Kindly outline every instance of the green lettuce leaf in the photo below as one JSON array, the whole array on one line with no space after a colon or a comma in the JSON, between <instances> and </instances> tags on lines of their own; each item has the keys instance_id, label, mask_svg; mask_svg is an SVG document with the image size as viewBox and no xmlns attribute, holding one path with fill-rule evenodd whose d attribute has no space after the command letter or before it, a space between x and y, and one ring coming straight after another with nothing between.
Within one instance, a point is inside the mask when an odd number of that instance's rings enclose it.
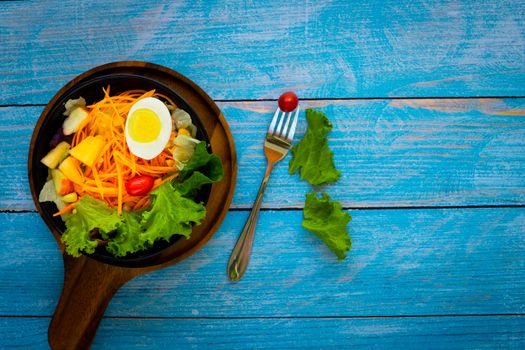
<instances>
[{"instance_id":1,"label":"green lettuce leaf","mask_svg":"<svg viewBox=\"0 0 525 350\"><path fill-rule=\"evenodd\" d=\"M333 159L333 152L329 149L327 141L327 133L332 130L332 125L324 113L311 109L306 109L306 117L308 124L307 130L302 140L291 149L292 157L289 164L289 173L293 174L299 171L301 179L308 181L312 185L321 185L334 182L339 179L340 173L335 167Z\"/></svg>"},{"instance_id":2,"label":"green lettuce leaf","mask_svg":"<svg viewBox=\"0 0 525 350\"><path fill-rule=\"evenodd\" d=\"M142 213L142 218L140 224L144 227L143 240L149 244L153 244L155 240L163 239L167 241L175 234L182 235L189 239L193 225L199 225L206 216L206 210L203 204L194 202L193 200L183 197L181 193L175 190L170 182L166 182L151 192L151 206Z\"/></svg>"},{"instance_id":3,"label":"green lettuce leaf","mask_svg":"<svg viewBox=\"0 0 525 350\"><path fill-rule=\"evenodd\" d=\"M201 223L206 214L204 204L196 203L193 199L203 185L212 183L222 179L224 172L220 159L215 155L208 153L205 143L201 142L197 145L191 158L175 180L171 183L165 183L150 193L152 203L148 209L139 213L123 213L123 223L119 226L116 236L108 242L107 250L115 256L122 256L150 248L158 240L162 239L168 241L173 235L178 234L189 238L193 225Z\"/></svg>"},{"instance_id":4,"label":"green lettuce leaf","mask_svg":"<svg viewBox=\"0 0 525 350\"><path fill-rule=\"evenodd\" d=\"M79 257L83 251L89 254L93 253L98 244L98 242L90 237L90 232L94 229L98 229L101 235L107 237L107 234L117 229L118 225L122 222L122 218L118 215L116 210L108 207L104 202L97 200L90 196L83 196L75 206L76 213L69 216L65 221L66 229L61 238L62 242L66 245L66 252L72 256Z\"/></svg>"},{"instance_id":5,"label":"green lettuce leaf","mask_svg":"<svg viewBox=\"0 0 525 350\"><path fill-rule=\"evenodd\" d=\"M141 235L143 232L143 228L140 223L142 216L142 212L131 212L123 211L122 215L123 219L122 223L118 226L117 233L114 238L110 240L106 248L111 253L115 256L120 257L142 250L147 249L149 246Z\"/></svg>"},{"instance_id":6,"label":"green lettuce leaf","mask_svg":"<svg viewBox=\"0 0 525 350\"><path fill-rule=\"evenodd\" d=\"M116 209L111 209L103 202L85 195L76 206L77 212L69 217L66 221L67 231L62 235L62 240L66 245L67 254L79 257L82 251L90 254L94 252L98 244L98 240L90 238L90 231L97 228L101 236L109 241L105 249L116 257L122 257L132 253L150 248L155 242L162 239L168 241L173 235L178 234L188 238L194 225L200 224L205 219L206 211L204 205L193 200L201 186L218 181L223 177L224 173L220 159L215 155L208 153L204 142L196 146L195 152L174 183L166 182L150 193L151 204L149 208L140 212L123 212L122 216L118 216ZM116 231L116 235L107 235Z\"/></svg>"},{"instance_id":7,"label":"green lettuce leaf","mask_svg":"<svg viewBox=\"0 0 525 350\"><path fill-rule=\"evenodd\" d=\"M224 172L220 158L213 154L208 153L205 143L203 142L197 144L192 157L181 171L179 175L173 182L174 188L178 191L185 197L194 198L200 188L204 185L213 183L221 180L224 176Z\"/></svg>"},{"instance_id":8,"label":"green lettuce leaf","mask_svg":"<svg viewBox=\"0 0 525 350\"><path fill-rule=\"evenodd\" d=\"M346 212L342 211L342 207L339 202L331 200L328 194L324 193L319 200L315 192L307 193L304 209L304 217L302 226L316 235L327 244L328 247L337 255L339 259L344 259L351 246L351 239L347 231L347 225L351 220L351 216Z\"/></svg>"}]
</instances>

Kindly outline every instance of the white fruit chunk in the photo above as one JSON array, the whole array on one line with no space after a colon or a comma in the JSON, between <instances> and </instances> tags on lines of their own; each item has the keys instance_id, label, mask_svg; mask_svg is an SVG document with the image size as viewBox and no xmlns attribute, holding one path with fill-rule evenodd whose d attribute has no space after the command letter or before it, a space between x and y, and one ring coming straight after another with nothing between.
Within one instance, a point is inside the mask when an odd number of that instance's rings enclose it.
<instances>
[{"instance_id":1,"label":"white fruit chunk","mask_svg":"<svg viewBox=\"0 0 525 350\"><path fill-rule=\"evenodd\" d=\"M88 112L82 107L76 107L64 121L63 126L63 131L64 135L71 135L77 131L84 120L86 120L88 116Z\"/></svg>"}]
</instances>

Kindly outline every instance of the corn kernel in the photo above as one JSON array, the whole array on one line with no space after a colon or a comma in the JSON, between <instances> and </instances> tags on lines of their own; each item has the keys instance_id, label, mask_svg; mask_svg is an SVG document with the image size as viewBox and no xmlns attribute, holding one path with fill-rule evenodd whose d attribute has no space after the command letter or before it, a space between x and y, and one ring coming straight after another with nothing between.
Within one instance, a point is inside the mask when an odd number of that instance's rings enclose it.
<instances>
[{"instance_id":1,"label":"corn kernel","mask_svg":"<svg viewBox=\"0 0 525 350\"><path fill-rule=\"evenodd\" d=\"M186 129L182 128L178 130L178 135L181 135L190 136L190 132Z\"/></svg>"}]
</instances>

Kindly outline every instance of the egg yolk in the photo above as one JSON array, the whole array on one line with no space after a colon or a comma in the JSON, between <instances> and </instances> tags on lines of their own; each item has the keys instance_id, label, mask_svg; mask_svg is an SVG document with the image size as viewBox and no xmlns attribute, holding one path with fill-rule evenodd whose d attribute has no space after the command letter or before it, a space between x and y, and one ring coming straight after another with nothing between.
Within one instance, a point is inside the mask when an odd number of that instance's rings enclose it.
<instances>
[{"instance_id":1,"label":"egg yolk","mask_svg":"<svg viewBox=\"0 0 525 350\"><path fill-rule=\"evenodd\" d=\"M155 140L159 136L161 128L161 123L159 118L155 112L149 109L141 108L136 110L131 114L128 126L128 130L130 137L134 140L138 142L150 142Z\"/></svg>"}]
</instances>

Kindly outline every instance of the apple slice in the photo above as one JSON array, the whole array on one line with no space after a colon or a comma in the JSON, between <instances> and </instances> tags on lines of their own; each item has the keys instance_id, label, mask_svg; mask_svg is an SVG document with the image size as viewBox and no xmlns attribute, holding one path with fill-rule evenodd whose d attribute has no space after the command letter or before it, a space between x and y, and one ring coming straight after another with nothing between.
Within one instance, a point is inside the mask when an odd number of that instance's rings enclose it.
<instances>
[{"instance_id":1,"label":"apple slice","mask_svg":"<svg viewBox=\"0 0 525 350\"><path fill-rule=\"evenodd\" d=\"M87 118L89 114L87 110L81 107L77 107L72 111L68 117L64 120L63 125L63 131L64 135L70 135L74 133L78 130L80 126Z\"/></svg>"},{"instance_id":2,"label":"apple slice","mask_svg":"<svg viewBox=\"0 0 525 350\"><path fill-rule=\"evenodd\" d=\"M50 169L55 169L58 165L67 155L71 146L66 142L62 141L45 156L40 161Z\"/></svg>"}]
</instances>

